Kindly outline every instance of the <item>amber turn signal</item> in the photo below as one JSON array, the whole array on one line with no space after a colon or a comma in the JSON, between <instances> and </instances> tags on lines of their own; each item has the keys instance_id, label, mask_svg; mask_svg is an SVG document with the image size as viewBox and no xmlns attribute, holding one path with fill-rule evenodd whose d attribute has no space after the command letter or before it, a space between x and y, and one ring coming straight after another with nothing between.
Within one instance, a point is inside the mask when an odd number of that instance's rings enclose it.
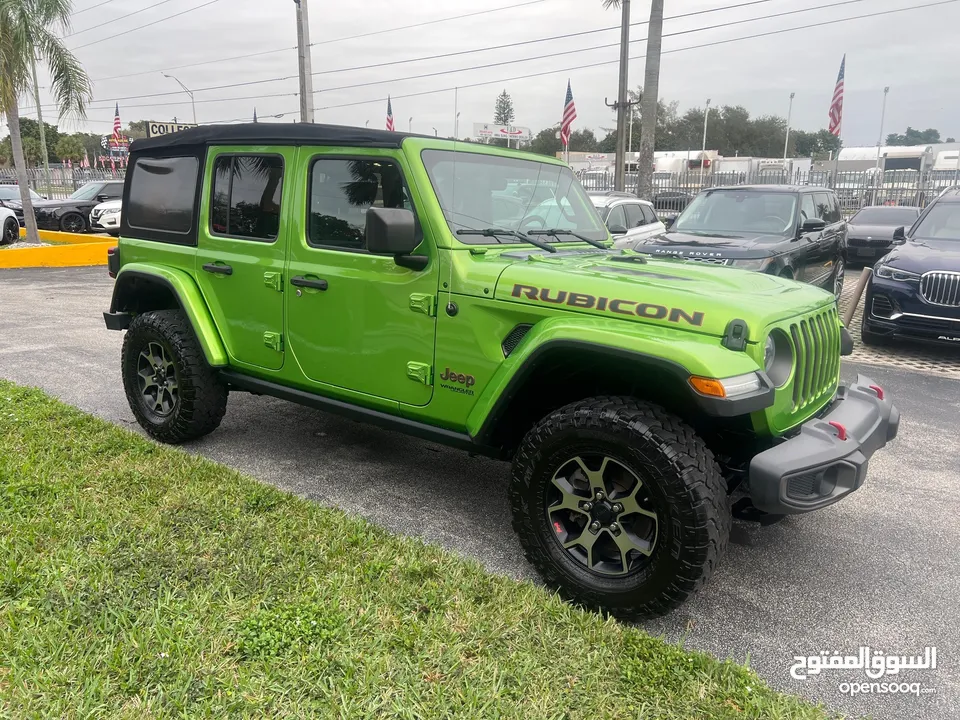
<instances>
[{"instance_id":1,"label":"amber turn signal","mask_svg":"<svg viewBox=\"0 0 960 720\"><path fill-rule=\"evenodd\" d=\"M722 398L726 397L726 392L724 386L720 381L716 379L697 376L690 376L689 381L690 385L698 392L703 395Z\"/></svg>"}]
</instances>

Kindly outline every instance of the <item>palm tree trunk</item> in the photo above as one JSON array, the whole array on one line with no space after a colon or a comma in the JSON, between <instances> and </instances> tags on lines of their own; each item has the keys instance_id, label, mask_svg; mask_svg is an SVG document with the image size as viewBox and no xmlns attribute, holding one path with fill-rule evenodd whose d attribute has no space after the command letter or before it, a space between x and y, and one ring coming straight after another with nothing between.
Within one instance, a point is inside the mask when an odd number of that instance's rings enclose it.
<instances>
[{"instance_id":1,"label":"palm tree trunk","mask_svg":"<svg viewBox=\"0 0 960 720\"><path fill-rule=\"evenodd\" d=\"M40 240L35 216L32 203L19 123L19 112L15 98L5 110L8 121L14 163L21 196L22 207L26 229L26 242L39 244Z\"/></svg>"},{"instance_id":2,"label":"palm tree trunk","mask_svg":"<svg viewBox=\"0 0 960 720\"><path fill-rule=\"evenodd\" d=\"M641 104L641 136L638 163L638 180L637 195L643 199L652 200L653 194L653 170L657 120L664 0L652 0L646 53L645 74Z\"/></svg>"}]
</instances>

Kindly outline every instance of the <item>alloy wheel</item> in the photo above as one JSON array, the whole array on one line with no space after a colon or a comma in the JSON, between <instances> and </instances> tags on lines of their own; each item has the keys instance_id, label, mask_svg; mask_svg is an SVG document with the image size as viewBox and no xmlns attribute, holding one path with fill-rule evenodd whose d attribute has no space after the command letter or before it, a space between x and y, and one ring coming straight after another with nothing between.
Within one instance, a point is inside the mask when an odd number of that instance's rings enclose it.
<instances>
[{"instance_id":1,"label":"alloy wheel","mask_svg":"<svg viewBox=\"0 0 960 720\"><path fill-rule=\"evenodd\" d=\"M839 259L836 266L834 286L834 292L837 299L839 300L842 294L845 275L845 264L843 260Z\"/></svg>"},{"instance_id":2,"label":"alloy wheel","mask_svg":"<svg viewBox=\"0 0 960 720\"><path fill-rule=\"evenodd\" d=\"M569 556L591 571L606 576L622 576L638 569L648 562L656 546L658 531L658 517L645 486L636 474L616 459L600 454L581 454L562 464L552 478L547 500L546 514L557 541Z\"/></svg>"},{"instance_id":3,"label":"alloy wheel","mask_svg":"<svg viewBox=\"0 0 960 720\"><path fill-rule=\"evenodd\" d=\"M175 411L179 400L179 384L175 364L170 354L160 342L150 342L139 354L137 371L141 403L153 414L160 417L168 417Z\"/></svg>"},{"instance_id":4,"label":"alloy wheel","mask_svg":"<svg viewBox=\"0 0 960 720\"><path fill-rule=\"evenodd\" d=\"M64 231L72 233L81 233L84 228L84 224L83 220L79 215L71 214L66 217L63 222Z\"/></svg>"},{"instance_id":5,"label":"alloy wheel","mask_svg":"<svg viewBox=\"0 0 960 720\"><path fill-rule=\"evenodd\" d=\"M19 225L16 221L8 220L4 225L2 241L0 244L11 244L17 242L19 239Z\"/></svg>"}]
</instances>

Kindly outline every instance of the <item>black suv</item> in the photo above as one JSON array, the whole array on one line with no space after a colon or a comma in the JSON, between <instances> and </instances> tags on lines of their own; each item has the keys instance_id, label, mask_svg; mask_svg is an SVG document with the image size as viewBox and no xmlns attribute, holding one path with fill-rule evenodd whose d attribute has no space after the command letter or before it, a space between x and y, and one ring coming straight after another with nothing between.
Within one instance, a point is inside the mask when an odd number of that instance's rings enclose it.
<instances>
[{"instance_id":1,"label":"black suv","mask_svg":"<svg viewBox=\"0 0 960 720\"><path fill-rule=\"evenodd\" d=\"M829 189L805 186L756 185L711 188L698 194L662 235L636 242L634 250L659 256L676 256L686 260L738 267L786 277L820 286L839 296L843 283L846 228L835 193Z\"/></svg>"},{"instance_id":2,"label":"black suv","mask_svg":"<svg viewBox=\"0 0 960 720\"><path fill-rule=\"evenodd\" d=\"M866 289L862 333L864 344L879 344L893 336L949 344L960 345L960 189L953 188L946 191L928 207L908 231L902 226L894 232L894 249L875 265Z\"/></svg>"},{"instance_id":3,"label":"black suv","mask_svg":"<svg viewBox=\"0 0 960 720\"><path fill-rule=\"evenodd\" d=\"M34 211L39 229L80 233L90 230L90 211L103 201L122 198L123 180L114 181L94 181L86 183L64 200L33 199ZM6 206L13 209L22 225L23 212L19 200L5 201Z\"/></svg>"}]
</instances>

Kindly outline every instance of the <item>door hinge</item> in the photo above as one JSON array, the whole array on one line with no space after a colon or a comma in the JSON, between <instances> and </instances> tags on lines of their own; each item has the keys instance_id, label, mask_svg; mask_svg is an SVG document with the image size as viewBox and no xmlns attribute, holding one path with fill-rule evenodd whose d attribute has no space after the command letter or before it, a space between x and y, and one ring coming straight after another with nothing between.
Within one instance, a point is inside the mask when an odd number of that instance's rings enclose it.
<instances>
[{"instance_id":1,"label":"door hinge","mask_svg":"<svg viewBox=\"0 0 960 720\"><path fill-rule=\"evenodd\" d=\"M264 345L278 352L283 352L282 336L280 333L270 332L265 332L263 336Z\"/></svg>"},{"instance_id":2,"label":"door hinge","mask_svg":"<svg viewBox=\"0 0 960 720\"><path fill-rule=\"evenodd\" d=\"M436 299L433 295L427 294L415 293L410 295L410 304L409 306L412 311L422 313L430 317L436 316Z\"/></svg>"},{"instance_id":3,"label":"door hinge","mask_svg":"<svg viewBox=\"0 0 960 720\"><path fill-rule=\"evenodd\" d=\"M282 292L282 274L279 272L264 272L264 285L279 292Z\"/></svg>"},{"instance_id":4,"label":"door hinge","mask_svg":"<svg viewBox=\"0 0 960 720\"><path fill-rule=\"evenodd\" d=\"M412 361L407 363L407 374L408 378L415 381L428 386L433 385L432 370L432 366L426 363Z\"/></svg>"}]
</instances>

